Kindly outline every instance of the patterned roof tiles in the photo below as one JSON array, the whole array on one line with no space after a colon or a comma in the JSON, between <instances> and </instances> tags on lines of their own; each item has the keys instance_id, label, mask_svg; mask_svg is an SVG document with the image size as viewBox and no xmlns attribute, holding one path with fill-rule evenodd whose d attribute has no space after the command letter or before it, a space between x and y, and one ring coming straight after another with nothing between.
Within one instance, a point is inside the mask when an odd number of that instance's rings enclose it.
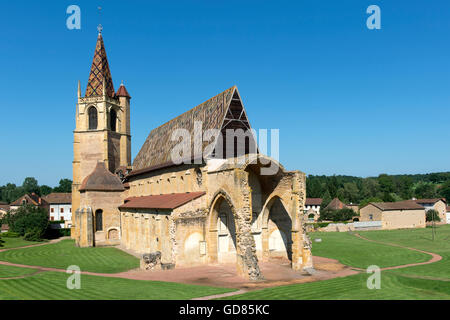
<instances>
[{"instance_id":1,"label":"patterned roof tiles","mask_svg":"<svg viewBox=\"0 0 450 320\"><path fill-rule=\"evenodd\" d=\"M88 82L85 97L96 96L103 96L103 81L105 81L106 90L106 95L111 97L115 97L115 92L107 58L104 44L103 39L101 33L99 33L97 41L92 65Z\"/></svg>"}]
</instances>

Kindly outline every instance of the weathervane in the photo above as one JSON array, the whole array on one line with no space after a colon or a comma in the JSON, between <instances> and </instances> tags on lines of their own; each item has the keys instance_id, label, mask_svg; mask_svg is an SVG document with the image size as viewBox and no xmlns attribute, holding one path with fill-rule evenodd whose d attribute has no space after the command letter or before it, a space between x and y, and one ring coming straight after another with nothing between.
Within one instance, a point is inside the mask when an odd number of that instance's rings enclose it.
<instances>
[{"instance_id":1,"label":"weathervane","mask_svg":"<svg viewBox=\"0 0 450 320\"><path fill-rule=\"evenodd\" d=\"M101 24L102 23L100 23L97 28L97 29L100 35L102 32L103 28ZM99 5L98 9L99 15L99 22L101 22L101 9L102 9Z\"/></svg>"}]
</instances>

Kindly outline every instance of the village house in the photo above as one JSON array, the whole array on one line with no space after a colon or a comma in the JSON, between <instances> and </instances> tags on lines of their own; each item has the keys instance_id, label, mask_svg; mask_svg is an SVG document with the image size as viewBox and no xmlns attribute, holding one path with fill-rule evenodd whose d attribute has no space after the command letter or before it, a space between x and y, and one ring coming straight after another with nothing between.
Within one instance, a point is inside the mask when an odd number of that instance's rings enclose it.
<instances>
[{"instance_id":1,"label":"village house","mask_svg":"<svg viewBox=\"0 0 450 320\"><path fill-rule=\"evenodd\" d=\"M1 218L10 210L10 206L6 203L2 202L0 202L0 218Z\"/></svg>"},{"instance_id":2,"label":"village house","mask_svg":"<svg viewBox=\"0 0 450 320\"><path fill-rule=\"evenodd\" d=\"M35 193L30 193L32 194L26 194L23 196L19 198L10 204L10 210L13 211L17 210L20 207L24 205L31 205L36 207L40 207L45 209L48 210L48 203Z\"/></svg>"},{"instance_id":3,"label":"village house","mask_svg":"<svg viewBox=\"0 0 450 320\"><path fill-rule=\"evenodd\" d=\"M340 210L346 208L346 205L342 202L336 197L325 207L325 210Z\"/></svg>"},{"instance_id":4,"label":"village house","mask_svg":"<svg viewBox=\"0 0 450 320\"><path fill-rule=\"evenodd\" d=\"M308 217L308 221L317 221L320 216L320 209L322 201L322 198L306 198L304 210L305 215Z\"/></svg>"},{"instance_id":5,"label":"village house","mask_svg":"<svg viewBox=\"0 0 450 320\"><path fill-rule=\"evenodd\" d=\"M71 227L72 213L72 197L71 193L52 193L42 198L49 204L49 219L52 221L64 221L66 227Z\"/></svg>"},{"instance_id":6,"label":"village house","mask_svg":"<svg viewBox=\"0 0 450 320\"><path fill-rule=\"evenodd\" d=\"M426 224L425 208L412 200L405 200L407 201L389 202L372 202L368 204L360 209L360 222L372 222L374 221L381 222L381 228L387 230L391 229L414 228L425 228Z\"/></svg>"},{"instance_id":7,"label":"village house","mask_svg":"<svg viewBox=\"0 0 450 320\"><path fill-rule=\"evenodd\" d=\"M446 210L447 204L445 199L441 198L435 198L431 199L413 199L415 202L419 204L425 208L425 212L432 209L437 211L439 215L440 221L440 223L446 223L447 218L446 217Z\"/></svg>"},{"instance_id":8,"label":"village house","mask_svg":"<svg viewBox=\"0 0 450 320\"><path fill-rule=\"evenodd\" d=\"M102 36L99 30L92 66L84 98L79 83L74 142L72 205L74 212L71 236L79 247L113 244L142 255L142 269L156 267L148 261L160 261L160 267L166 269L205 264L234 263L239 274L248 279L256 280L263 278L258 261L288 261L294 270L305 271L312 267L311 243L307 235L304 215L306 180L304 172L286 170L278 161L258 152L253 136L249 134L251 126L238 89L233 86L151 131L133 162L131 158L130 95L123 84L115 92ZM247 133L244 140L227 137L228 131ZM181 146L184 159L179 162L173 160L174 150ZM180 130L188 134L181 141L172 137ZM211 138L206 141L200 140L207 135Z\"/></svg>"},{"instance_id":9,"label":"village house","mask_svg":"<svg viewBox=\"0 0 450 320\"><path fill-rule=\"evenodd\" d=\"M450 224L450 206L447 206L446 209L446 223L449 224Z\"/></svg>"}]
</instances>

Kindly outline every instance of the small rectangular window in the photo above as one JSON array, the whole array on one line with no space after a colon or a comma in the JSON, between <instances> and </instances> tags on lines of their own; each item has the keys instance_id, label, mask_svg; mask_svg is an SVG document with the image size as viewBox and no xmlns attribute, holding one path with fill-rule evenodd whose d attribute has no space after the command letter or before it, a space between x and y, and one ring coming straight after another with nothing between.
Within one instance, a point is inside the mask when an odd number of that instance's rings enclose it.
<instances>
[{"instance_id":1,"label":"small rectangular window","mask_svg":"<svg viewBox=\"0 0 450 320\"><path fill-rule=\"evenodd\" d=\"M54 208L51 208L51 213L54 213Z\"/></svg>"},{"instance_id":2,"label":"small rectangular window","mask_svg":"<svg viewBox=\"0 0 450 320\"><path fill-rule=\"evenodd\" d=\"M64 213L64 208L61 208L60 211L62 213Z\"/></svg>"},{"instance_id":3,"label":"small rectangular window","mask_svg":"<svg viewBox=\"0 0 450 320\"><path fill-rule=\"evenodd\" d=\"M60 219L62 221L64 221L64 217L62 215Z\"/></svg>"}]
</instances>

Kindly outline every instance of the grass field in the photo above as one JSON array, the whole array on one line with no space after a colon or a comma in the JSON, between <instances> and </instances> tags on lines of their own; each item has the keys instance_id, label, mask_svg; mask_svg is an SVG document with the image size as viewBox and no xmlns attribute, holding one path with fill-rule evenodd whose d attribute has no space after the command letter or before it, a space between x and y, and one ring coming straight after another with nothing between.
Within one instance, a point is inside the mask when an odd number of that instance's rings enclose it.
<instances>
[{"instance_id":1,"label":"grass field","mask_svg":"<svg viewBox=\"0 0 450 320\"><path fill-rule=\"evenodd\" d=\"M378 231L360 232L361 235L369 239L387 243L392 243L415 248L430 252L436 253L442 256L442 260L432 264L395 270L393 272L401 274L424 276L446 279L450 279L450 225L441 225L436 227L436 237L434 241L432 239L431 228L406 230L386 231Z\"/></svg>"},{"instance_id":2,"label":"grass field","mask_svg":"<svg viewBox=\"0 0 450 320\"><path fill-rule=\"evenodd\" d=\"M4 278L15 277L26 275L33 273L36 271L35 269L27 268L16 267L12 266L8 266L0 265L0 278Z\"/></svg>"},{"instance_id":3,"label":"grass field","mask_svg":"<svg viewBox=\"0 0 450 320\"><path fill-rule=\"evenodd\" d=\"M4 241L3 246L0 247L0 250L26 246L29 245L37 244L40 242L35 242L23 240L24 239L19 237L17 238L0 237L3 241Z\"/></svg>"},{"instance_id":4,"label":"grass field","mask_svg":"<svg viewBox=\"0 0 450 320\"><path fill-rule=\"evenodd\" d=\"M322 239L322 242L313 242L312 249L313 255L336 259L343 264L360 268L366 268L371 265L378 265L380 268L407 264L411 263L428 261L431 257L430 255L402 248L379 244L358 238L349 233L329 232L317 232L309 234L312 240L319 238ZM365 235L374 231L363 233Z\"/></svg>"},{"instance_id":5,"label":"grass field","mask_svg":"<svg viewBox=\"0 0 450 320\"><path fill-rule=\"evenodd\" d=\"M429 279L431 277L450 280L450 225L438 226L436 239L432 242L431 229L419 229L359 232L368 239L387 243L385 245L370 242L360 239L349 233L314 233L310 235L312 239L321 238L322 242L313 242L313 254L338 260L344 264L356 267L364 268L372 264L384 267L427 261L431 256L403 248L391 247L387 245L389 243L405 246L439 254L444 258L440 261L431 264L381 272L381 290L369 290L366 285L369 274L363 273L356 275L317 282L269 288L231 297L227 299L257 300L274 299L367 299L450 299L450 281L439 281L439 279ZM418 278L415 277L428 277L428 279Z\"/></svg>"},{"instance_id":6,"label":"grass field","mask_svg":"<svg viewBox=\"0 0 450 320\"><path fill-rule=\"evenodd\" d=\"M389 243L420 249L442 255L443 260L432 264L386 271L381 272L381 290L371 290L366 287L367 279L370 275L363 272L356 275L316 282L276 287L253 291L226 298L231 299L266 300L271 299L359 299L450 299L450 281L443 281L439 279L450 279L450 225L438 226L436 240L432 241L430 228L422 229L360 232L366 238L386 243L380 244L361 239L349 233L311 233L311 239L321 238L322 242L313 242L313 254L338 260L344 264L359 268L365 268L370 265L377 265L382 268L392 266L428 261L432 256L404 248L389 246ZM54 272L45 272L29 275L36 270L5 266L0 266L0 299L63 299L186 299L234 291L228 289L163 282L145 281L81 275L81 290L68 290L66 284L69 274ZM139 261L134 257L114 248L76 248L72 240L64 240L58 243L35 247L0 252L0 260L16 263L65 269L72 264L77 265L84 271L114 273L138 267ZM24 243L22 239L7 238L7 245L16 246ZM1 279L1 278L25 276L19 279ZM423 279L424 275L435 279Z\"/></svg>"},{"instance_id":7,"label":"grass field","mask_svg":"<svg viewBox=\"0 0 450 320\"><path fill-rule=\"evenodd\" d=\"M450 282L446 282L429 280L407 278L385 271L381 277L381 289L375 289L369 290L366 285L367 279L369 275L364 273L346 277L316 282L278 287L254 291L245 294L233 296L226 299L239 300L356 300L381 300L385 299L392 300L430 299L434 300L443 299L450 299Z\"/></svg>"},{"instance_id":8,"label":"grass field","mask_svg":"<svg viewBox=\"0 0 450 320\"><path fill-rule=\"evenodd\" d=\"M20 264L58 268L65 269L71 265L76 265L80 267L81 271L87 271L101 273L116 273L139 267L139 260L135 257L124 252L118 249L109 247L81 248L76 247L73 240L62 240L61 242L47 245L0 252L0 260Z\"/></svg>"},{"instance_id":9,"label":"grass field","mask_svg":"<svg viewBox=\"0 0 450 320\"><path fill-rule=\"evenodd\" d=\"M69 290L66 285L69 275L64 273L56 272L44 272L35 275L20 279L4 280L0 280L0 300L7 300L107 300L181 300L233 291L233 289L218 288L165 282L134 280L96 276L81 275L81 288L77 289Z\"/></svg>"}]
</instances>

